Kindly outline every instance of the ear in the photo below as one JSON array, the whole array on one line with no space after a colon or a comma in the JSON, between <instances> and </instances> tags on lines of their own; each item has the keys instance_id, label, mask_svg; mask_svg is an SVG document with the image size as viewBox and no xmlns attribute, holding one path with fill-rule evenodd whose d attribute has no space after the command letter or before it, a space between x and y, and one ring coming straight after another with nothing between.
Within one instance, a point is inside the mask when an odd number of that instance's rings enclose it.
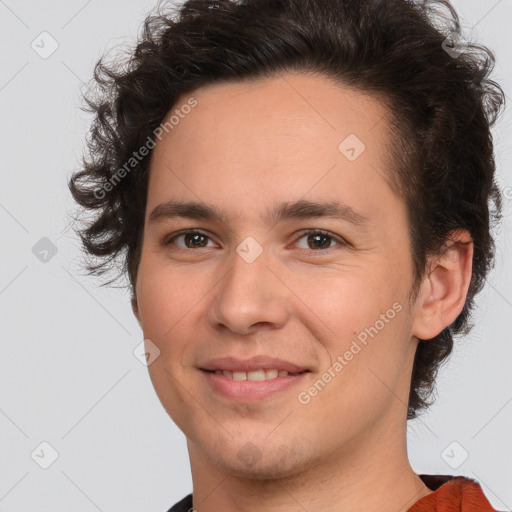
<instances>
[{"instance_id":1,"label":"ear","mask_svg":"<svg viewBox=\"0 0 512 512\"><path fill-rule=\"evenodd\" d=\"M142 319L138 305L136 294L132 294L131 301L132 310L134 314L137 319L140 326L142 329Z\"/></svg>"},{"instance_id":2,"label":"ear","mask_svg":"<svg viewBox=\"0 0 512 512\"><path fill-rule=\"evenodd\" d=\"M455 230L450 233L442 253L430 258L428 262L428 271L422 283L416 304L416 313L411 334L419 339L427 340L436 336L444 329L453 323L464 307L472 274L473 242L468 230Z\"/></svg>"}]
</instances>

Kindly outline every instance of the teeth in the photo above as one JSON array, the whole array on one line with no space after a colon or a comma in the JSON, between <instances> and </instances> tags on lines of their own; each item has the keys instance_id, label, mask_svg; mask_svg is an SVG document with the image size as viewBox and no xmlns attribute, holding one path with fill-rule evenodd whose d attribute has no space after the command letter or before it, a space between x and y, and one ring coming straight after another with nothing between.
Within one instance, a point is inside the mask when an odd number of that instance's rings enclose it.
<instances>
[{"instance_id":1,"label":"teeth","mask_svg":"<svg viewBox=\"0 0 512 512\"><path fill-rule=\"evenodd\" d=\"M270 369L265 371L265 378L267 379L276 378L278 375L278 370L274 369ZM281 375L284 376L288 375L288 372L284 371L283 372L287 375Z\"/></svg>"},{"instance_id":2,"label":"teeth","mask_svg":"<svg viewBox=\"0 0 512 512\"><path fill-rule=\"evenodd\" d=\"M247 372L243 371L235 371L233 372L229 371L215 370L214 374L220 375L235 380L240 381L244 380L255 381L260 381L272 379L279 377L285 377L289 375L289 372L285 370L271 369L260 369L256 370Z\"/></svg>"}]
</instances>

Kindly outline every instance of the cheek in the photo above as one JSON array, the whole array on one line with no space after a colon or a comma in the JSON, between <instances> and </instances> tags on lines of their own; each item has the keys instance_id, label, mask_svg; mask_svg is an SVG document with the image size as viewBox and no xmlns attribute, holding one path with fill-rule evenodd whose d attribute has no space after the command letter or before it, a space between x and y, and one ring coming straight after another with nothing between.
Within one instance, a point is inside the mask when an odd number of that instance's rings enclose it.
<instances>
[{"instance_id":1,"label":"cheek","mask_svg":"<svg viewBox=\"0 0 512 512\"><path fill-rule=\"evenodd\" d=\"M179 428L185 429L187 421L184 411L188 411L190 398L184 389L182 384L186 379L182 362L183 353L188 344L187 340L193 331L188 318L192 318L193 308L197 301L196 293L190 293L186 280L179 271L168 272L154 262L141 262L137 285L137 295L142 318L144 337L148 339L158 347L159 355L148 367L149 374L156 393L164 408Z\"/></svg>"},{"instance_id":2,"label":"cheek","mask_svg":"<svg viewBox=\"0 0 512 512\"><path fill-rule=\"evenodd\" d=\"M403 299L385 279L378 280L375 274L369 278L368 272L358 275L354 272L350 277L346 274L342 277L328 277L314 280L314 287L308 278L303 281L297 293L307 307L302 307L303 316L300 321L309 328L315 338L321 342L322 348L328 355L323 360L321 371L336 374L336 383L328 387L350 389L358 395L369 389L367 400L372 401L370 389L383 386L379 384L377 376L390 383L396 380L407 343L405 343L407 323L408 318Z\"/></svg>"},{"instance_id":3,"label":"cheek","mask_svg":"<svg viewBox=\"0 0 512 512\"><path fill-rule=\"evenodd\" d=\"M397 399L397 395L402 397L403 402L408 401L401 386L405 348L404 338L405 308L399 312L391 306L381 310L385 320L381 319L379 309L362 302L347 303L343 313L347 317L340 316L330 322L331 328L335 333L323 338L323 344L330 357L325 359L318 376L309 388L303 390L302 403L309 400L309 416L324 425L326 438L335 437L342 431L349 437L355 436L384 415Z\"/></svg>"},{"instance_id":4,"label":"cheek","mask_svg":"<svg viewBox=\"0 0 512 512\"><path fill-rule=\"evenodd\" d=\"M182 325L186 325L188 316L192 312L200 297L200 290L191 286L190 280L178 271L171 272L153 262L141 262L137 286L137 296L145 337L150 339L163 351L168 351L176 343L170 344L170 340L179 340L178 334Z\"/></svg>"},{"instance_id":5,"label":"cheek","mask_svg":"<svg viewBox=\"0 0 512 512\"><path fill-rule=\"evenodd\" d=\"M377 274L368 270L368 266L359 268L339 269L321 275L303 276L297 281L294 290L303 302L302 310L310 316L310 320L302 319L306 325L317 324L324 332L323 337L318 333L321 339L330 338L338 340L342 347L347 339L359 333L379 319L379 314L385 312L393 303L387 288Z\"/></svg>"},{"instance_id":6,"label":"cheek","mask_svg":"<svg viewBox=\"0 0 512 512\"><path fill-rule=\"evenodd\" d=\"M137 287L137 294L140 308L143 314L143 322L151 325L164 324L168 325L182 317L189 310L204 296L208 289L208 284L204 278L199 279L195 270L186 265L171 265L163 253L154 253L148 249L143 255L139 268Z\"/></svg>"}]
</instances>

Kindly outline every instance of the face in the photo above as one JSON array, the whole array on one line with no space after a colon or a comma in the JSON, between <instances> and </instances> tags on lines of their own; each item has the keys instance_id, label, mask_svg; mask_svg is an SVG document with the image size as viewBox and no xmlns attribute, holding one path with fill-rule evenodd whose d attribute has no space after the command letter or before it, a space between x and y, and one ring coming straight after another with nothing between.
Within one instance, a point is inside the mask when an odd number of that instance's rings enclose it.
<instances>
[{"instance_id":1,"label":"face","mask_svg":"<svg viewBox=\"0 0 512 512\"><path fill-rule=\"evenodd\" d=\"M385 179L390 170L387 154L392 140L388 132L387 111L377 99L328 81L325 77L290 73L253 83L224 83L205 87L179 99L172 112L193 97L198 103L158 142L152 156L142 254L137 278L134 310L156 359L148 366L152 382L166 411L186 436L192 461L255 478L284 476L347 456L370 456L386 439L390 442L405 429L411 370L416 343L412 329L415 312L408 302L413 270L405 205ZM257 366L264 370L288 368L291 374L257 371ZM177 203L198 203L203 208L175 207ZM253 360L257 356L282 361Z\"/></svg>"}]
</instances>

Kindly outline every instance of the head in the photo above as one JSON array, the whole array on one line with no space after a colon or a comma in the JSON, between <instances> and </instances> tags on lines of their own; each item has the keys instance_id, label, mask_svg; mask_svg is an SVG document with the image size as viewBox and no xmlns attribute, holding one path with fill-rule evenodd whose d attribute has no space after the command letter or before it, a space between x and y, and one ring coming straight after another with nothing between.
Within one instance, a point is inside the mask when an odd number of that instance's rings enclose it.
<instances>
[{"instance_id":1,"label":"head","mask_svg":"<svg viewBox=\"0 0 512 512\"><path fill-rule=\"evenodd\" d=\"M344 449L366 429L395 425L396 418L413 418L430 404L436 373L451 352L455 335L469 332L471 309L493 261L492 221L498 221L501 206L490 130L504 102L501 88L489 79L494 60L489 49L470 44L457 56L446 51L445 37L460 32L458 17L448 2L309 0L189 0L176 12L160 12L147 18L141 40L126 63L99 61L94 72L99 94L86 100L95 117L84 167L73 175L69 183L74 199L99 215L79 232L87 252L101 261L91 262L87 268L100 276L117 261L129 279L135 313L147 337L160 349L160 355L150 366L150 375L165 409L200 450L215 449L229 459L232 440L268 442L291 471L295 460L328 452L327 444L306 442L313 434L325 440L345 432L336 448ZM292 406L278 394L266 409L254 404L212 404L201 369L209 359L229 355L248 357L255 354L287 356L309 370L302 396ZM342 218L327 217L314 202L344 205ZM320 393L307 391L327 370L332 375ZM346 353L342 370L334 362ZM177 235L180 230L193 228L194 233ZM279 433L269 434L282 421ZM295 421L285 422L289 411Z\"/></svg>"}]
</instances>

